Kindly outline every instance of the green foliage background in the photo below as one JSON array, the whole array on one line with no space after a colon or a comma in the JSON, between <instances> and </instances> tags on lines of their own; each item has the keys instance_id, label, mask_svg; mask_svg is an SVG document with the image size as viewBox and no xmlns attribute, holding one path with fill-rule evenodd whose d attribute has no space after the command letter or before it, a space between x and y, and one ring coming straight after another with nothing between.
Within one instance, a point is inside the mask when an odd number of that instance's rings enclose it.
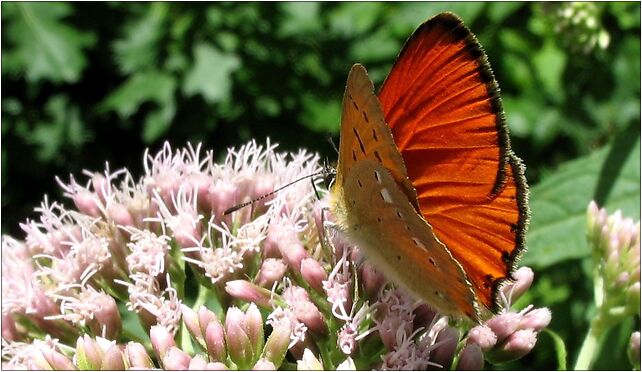
<instances>
[{"instance_id":1,"label":"green foliage background","mask_svg":"<svg viewBox=\"0 0 642 372\"><path fill-rule=\"evenodd\" d=\"M45 193L58 201L62 198L53 176L80 175L82 169L102 170L107 159L112 170L125 166L140 175L143 148L159 149L165 139L177 146L200 141L219 154L254 137L261 142L268 136L285 151L305 147L333 160L337 157L327 139L337 140L342 93L349 68L355 61L364 64L377 85L383 81L404 41L421 22L441 11L450 10L460 15L484 45L500 86L515 152L525 160L531 191L532 222L527 237L529 249L522 262L536 269L536 284L524 301L553 309L552 329L563 338L573 362L593 311L589 253L585 238L585 210L591 198L613 211L620 207L628 217L640 218L640 3L597 3L587 6L598 22L593 29L609 35L608 47L582 48L593 31L563 23L559 11L568 4L514 3L166 3L2 3L2 232L22 237L17 223L32 215ZM632 330L641 328L638 317L608 335L607 348L594 367L604 369L628 369L625 347ZM520 361L497 368L524 369L556 369L557 365L552 339L543 333L534 352Z\"/></svg>"}]
</instances>

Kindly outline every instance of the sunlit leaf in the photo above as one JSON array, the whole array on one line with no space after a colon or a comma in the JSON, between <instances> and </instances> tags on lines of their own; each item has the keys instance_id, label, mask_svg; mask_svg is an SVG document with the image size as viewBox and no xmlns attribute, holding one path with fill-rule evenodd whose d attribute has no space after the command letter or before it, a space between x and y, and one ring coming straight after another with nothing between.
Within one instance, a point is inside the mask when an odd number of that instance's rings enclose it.
<instances>
[{"instance_id":1,"label":"sunlit leaf","mask_svg":"<svg viewBox=\"0 0 642 372\"><path fill-rule=\"evenodd\" d=\"M231 74L240 67L240 61L235 55L223 53L209 44L199 44L195 46L194 55L195 60L192 68L186 75L183 85L183 90L186 95L190 95L201 94L208 102L213 103L217 102L227 97L232 83Z\"/></svg>"},{"instance_id":2,"label":"sunlit leaf","mask_svg":"<svg viewBox=\"0 0 642 372\"><path fill-rule=\"evenodd\" d=\"M550 38L539 51L533 56L533 60L540 74L540 78L542 83L542 88L548 93L549 97L553 99L557 102L560 102L564 96L564 89L561 84L562 80L561 78L566 64L566 55L556 45Z\"/></svg>"},{"instance_id":3,"label":"sunlit leaf","mask_svg":"<svg viewBox=\"0 0 642 372\"><path fill-rule=\"evenodd\" d=\"M158 62L158 55L161 50L159 47L159 42L162 35L165 30L165 22L168 12L169 4L162 2L151 3L147 11L142 17L138 18L123 27L122 38L114 42L114 55L122 72L127 73L131 73L142 68L146 69L155 66Z\"/></svg>"},{"instance_id":4,"label":"sunlit leaf","mask_svg":"<svg viewBox=\"0 0 642 372\"><path fill-rule=\"evenodd\" d=\"M320 5L318 2L285 2L279 4L284 14L284 18L278 30L278 35L282 37L293 36L301 34L318 32L321 28L321 24L319 15Z\"/></svg>"},{"instance_id":5,"label":"sunlit leaf","mask_svg":"<svg viewBox=\"0 0 642 372\"><path fill-rule=\"evenodd\" d=\"M72 12L71 4L63 3L56 3L46 2L42 3L16 2L16 3L2 3L2 10L11 13L13 17L7 18L3 21L9 45L3 45L3 63L8 65L3 71L23 72L29 81L36 82L44 79L59 83L64 82L70 83L78 81L87 62L83 49L93 45L95 38L93 33L81 31L70 26L65 20Z\"/></svg>"},{"instance_id":6,"label":"sunlit leaf","mask_svg":"<svg viewBox=\"0 0 642 372\"><path fill-rule=\"evenodd\" d=\"M363 33L371 29L385 7L385 3L351 2L339 3L330 15L330 31L337 35L353 37Z\"/></svg>"},{"instance_id":7,"label":"sunlit leaf","mask_svg":"<svg viewBox=\"0 0 642 372\"><path fill-rule=\"evenodd\" d=\"M624 133L610 146L594 152L588 156L565 163L554 173L531 189L531 204L532 220L527 236L528 251L523 258L523 264L541 267L548 266L566 259L584 257L589 255L586 239L586 209L590 200L596 200L601 207L606 207L611 213L620 208L625 216L640 219L640 135L639 128L635 127Z\"/></svg>"}]
</instances>

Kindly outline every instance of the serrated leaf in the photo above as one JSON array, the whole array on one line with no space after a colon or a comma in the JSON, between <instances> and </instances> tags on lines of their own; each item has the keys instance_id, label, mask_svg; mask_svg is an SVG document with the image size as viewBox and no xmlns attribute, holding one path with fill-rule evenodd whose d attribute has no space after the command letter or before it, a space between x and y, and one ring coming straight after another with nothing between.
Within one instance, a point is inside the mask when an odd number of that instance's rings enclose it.
<instances>
[{"instance_id":1,"label":"serrated leaf","mask_svg":"<svg viewBox=\"0 0 642 372\"><path fill-rule=\"evenodd\" d=\"M633 125L629 130L620 135L611 146L597 151L588 156L565 163L553 174L531 189L531 206L532 220L527 236L528 252L524 255L523 264L536 267L546 267L566 259L586 257L590 254L586 242L586 209L590 200L595 200L600 207L606 207L610 213L620 208L625 216L640 219L640 130Z\"/></svg>"},{"instance_id":2,"label":"serrated leaf","mask_svg":"<svg viewBox=\"0 0 642 372\"><path fill-rule=\"evenodd\" d=\"M201 94L208 102L213 103L218 102L226 98L229 94L232 83L231 74L239 68L240 64L239 58L235 55L221 52L217 49L210 45L202 43L195 46L194 55L195 60L192 69L188 72L183 84L183 90L186 95L190 95Z\"/></svg>"},{"instance_id":3,"label":"serrated leaf","mask_svg":"<svg viewBox=\"0 0 642 372\"><path fill-rule=\"evenodd\" d=\"M164 25L168 12L169 4L162 2L152 2L148 8L147 13L130 23L125 25L122 39L116 40L113 45L115 56L121 72L128 74L141 69L153 66L157 63L158 52L160 51L158 44L163 34L166 30Z\"/></svg>"},{"instance_id":4,"label":"serrated leaf","mask_svg":"<svg viewBox=\"0 0 642 372\"><path fill-rule=\"evenodd\" d=\"M137 73L132 76L126 81L115 91L106 98L101 105L101 110L111 110L115 111L125 118L133 115L141 104L147 101L151 101L162 105L171 102L176 84L174 76L158 71L150 71Z\"/></svg>"},{"instance_id":5,"label":"serrated leaf","mask_svg":"<svg viewBox=\"0 0 642 372\"><path fill-rule=\"evenodd\" d=\"M84 54L83 49L94 44L95 38L93 34L75 29L64 23L62 19L71 13L71 6L65 3L40 3L16 2L2 5L2 9L16 15L5 21L7 34L10 45L3 54L3 64L9 64L4 71L19 72L24 72L28 81L35 82L43 80L72 83L78 81L87 61Z\"/></svg>"},{"instance_id":6,"label":"serrated leaf","mask_svg":"<svg viewBox=\"0 0 642 372\"><path fill-rule=\"evenodd\" d=\"M137 73L124 83L114 92L104 100L100 106L100 110L112 110L118 113L122 118L128 118L136 112L141 104L145 102L152 102L156 104L156 108L146 117L142 135L143 139L146 143L150 143L157 139L164 134L169 127L176 111L174 96L176 85L176 80L172 75L158 71L152 71Z\"/></svg>"}]
</instances>

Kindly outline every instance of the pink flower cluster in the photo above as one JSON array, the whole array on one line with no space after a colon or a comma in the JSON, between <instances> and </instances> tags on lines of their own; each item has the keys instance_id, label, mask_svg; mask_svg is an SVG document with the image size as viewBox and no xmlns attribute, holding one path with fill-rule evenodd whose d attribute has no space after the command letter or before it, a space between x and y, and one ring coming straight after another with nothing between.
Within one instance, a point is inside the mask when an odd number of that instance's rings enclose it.
<instances>
[{"instance_id":1,"label":"pink flower cluster","mask_svg":"<svg viewBox=\"0 0 642 372\"><path fill-rule=\"evenodd\" d=\"M39 218L23 222L24 240L2 237L2 364L7 369L122 369L133 368L198 369L425 369L429 367L481 369L485 360L497 363L522 357L534 347L537 333L551 321L548 309L510 310L510 301L530 287L533 277L531 269L518 270L516 283L504 289L507 309L472 330L452 322L392 283L331 225L332 217L327 208L327 192L305 180L226 215L227 209L270 193L276 187L321 170L318 157L307 152L279 153L269 143L264 147L252 142L237 149L231 149L219 164L211 151L202 154L200 146L174 150L167 144L155 155L144 154L145 173L138 181L126 169L87 174L87 183L57 180L76 208L45 200L37 210ZM323 198L317 200L315 187Z\"/></svg>"}]
</instances>

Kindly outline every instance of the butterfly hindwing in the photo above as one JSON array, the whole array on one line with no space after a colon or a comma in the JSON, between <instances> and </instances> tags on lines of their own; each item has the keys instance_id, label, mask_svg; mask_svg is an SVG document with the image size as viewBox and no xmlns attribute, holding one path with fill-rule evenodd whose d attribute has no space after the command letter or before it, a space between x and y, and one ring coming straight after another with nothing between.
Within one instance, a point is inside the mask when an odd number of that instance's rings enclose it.
<instances>
[{"instance_id":1,"label":"butterfly hindwing","mask_svg":"<svg viewBox=\"0 0 642 372\"><path fill-rule=\"evenodd\" d=\"M501 283L510 277L517 257L524 248L524 233L528 218L527 195L528 191L521 162L512 152L499 95L499 89L482 48L474 36L457 16L450 13L443 13L429 20L418 28L406 43L379 94L386 120L391 127L394 139L406 165L409 178L417 192L419 207L424 217L432 226L439 240L443 242L461 264L473 284L478 299L486 307L495 310L499 308L497 291Z\"/></svg>"},{"instance_id":2,"label":"butterfly hindwing","mask_svg":"<svg viewBox=\"0 0 642 372\"><path fill-rule=\"evenodd\" d=\"M349 229L346 233L386 275L438 309L443 314L461 318L480 319L472 287L463 270L443 244L436 239L431 227L416 211L387 169L375 160L362 160L355 163L344 179L344 201Z\"/></svg>"}]
</instances>

